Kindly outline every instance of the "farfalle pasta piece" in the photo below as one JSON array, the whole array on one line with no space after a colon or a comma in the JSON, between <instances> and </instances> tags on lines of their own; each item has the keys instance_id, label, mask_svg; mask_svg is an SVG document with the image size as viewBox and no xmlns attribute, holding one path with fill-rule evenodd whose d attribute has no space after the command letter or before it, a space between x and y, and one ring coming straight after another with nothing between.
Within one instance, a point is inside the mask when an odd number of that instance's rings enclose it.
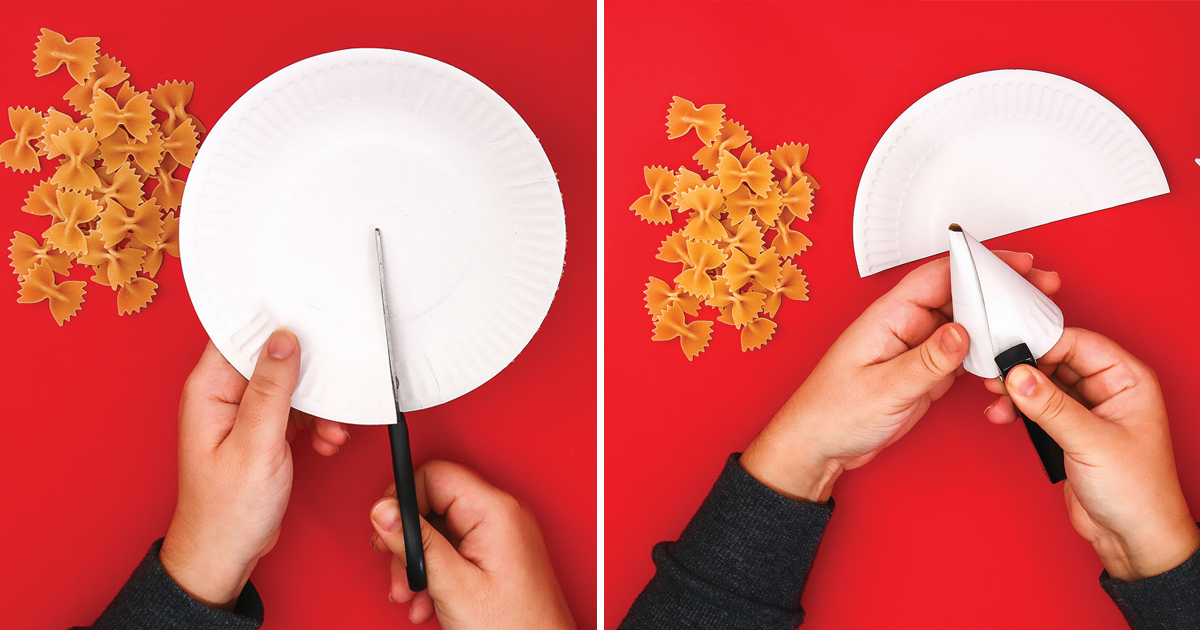
<instances>
[{"instance_id":1,"label":"farfalle pasta piece","mask_svg":"<svg viewBox=\"0 0 1200 630\"><path fill-rule=\"evenodd\" d=\"M80 37L68 42L60 33L43 28L35 49L34 59L36 76L41 77L56 71L61 65L66 65L68 72L78 84L84 84L96 65L99 54L99 37Z\"/></svg>"},{"instance_id":2,"label":"farfalle pasta piece","mask_svg":"<svg viewBox=\"0 0 1200 630\"><path fill-rule=\"evenodd\" d=\"M682 194L700 186L710 186L714 188L719 187L719 179L715 176L705 179L699 174L691 171L685 167L681 167L678 173L674 193L671 197L670 202L673 208L681 212L688 212L693 210L693 208L688 207L682 198Z\"/></svg>"},{"instance_id":3,"label":"farfalle pasta piece","mask_svg":"<svg viewBox=\"0 0 1200 630\"><path fill-rule=\"evenodd\" d=\"M717 172L720 182L721 192L726 195L732 194L744 181L757 196L767 196L773 178L770 163L765 154L760 154L755 157L745 167L730 151L723 151L718 164Z\"/></svg>"},{"instance_id":4,"label":"farfalle pasta piece","mask_svg":"<svg viewBox=\"0 0 1200 630\"><path fill-rule=\"evenodd\" d=\"M94 133L76 128L61 132L51 138L51 157L62 155L63 159L51 181L60 187L70 191L85 192L100 186L100 181L93 167L93 154L97 151L99 146Z\"/></svg>"},{"instance_id":5,"label":"farfalle pasta piece","mask_svg":"<svg viewBox=\"0 0 1200 630\"><path fill-rule=\"evenodd\" d=\"M0 144L0 162L14 170L23 172L40 171L41 165L35 144L40 139L45 123L44 115L31 108L23 107L17 108L9 107L8 112L9 121L14 133L14 137Z\"/></svg>"},{"instance_id":6,"label":"farfalle pasta piece","mask_svg":"<svg viewBox=\"0 0 1200 630\"><path fill-rule=\"evenodd\" d=\"M756 258L761 255L765 247L763 233L754 222L745 221L732 227L732 231L727 232L726 238L718 239L717 246L729 256L731 247L738 249L751 258Z\"/></svg>"},{"instance_id":7,"label":"farfalle pasta piece","mask_svg":"<svg viewBox=\"0 0 1200 630\"><path fill-rule=\"evenodd\" d=\"M768 186L766 195L756 196L746 186L737 186L731 193L726 196L726 209L731 223L735 225L740 224L752 214L762 219L767 223L774 223L779 216L781 209L781 198L775 183L771 182Z\"/></svg>"},{"instance_id":8,"label":"farfalle pasta piece","mask_svg":"<svg viewBox=\"0 0 1200 630\"><path fill-rule=\"evenodd\" d=\"M109 200L114 201L128 208L140 205L142 201L142 183L130 164L126 163L111 174L97 172L102 184L88 194L103 207Z\"/></svg>"},{"instance_id":9,"label":"farfalle pasta piece","mask_svg":"<svg viewBox=\"0 0 1200 630\"><path fill-rule=\"evenodd\" d=\"M90 113L92 105L98 93L108 88L117 86L128 79L129 75L121 63L108 55L98 57L95 67L88 77L85 82L71 87L64 97L80 114L86 115Z\"/></svg>"},{"instance_id":10,"label":"farfalle pasta piece","mask_svg":"<svg viewBox=\"0 0 1200 630\"><path fill-rule=\"evenodd\" d=\"M42 234L45 241L62 252L78 256L88 252L88 242L80 224L88 223L98 216L100 209L94 200L84 194L58 189L56 193L56 204L65 219L52 225Z\"/></svg>"},{"instance_id":11,"label":"farfalle pasta piece","mask_svg":"<svg viewBox=\"0 0 1200 630\"><path fill-rule=\"evenodd\" d=\"M142 277L135 277L125 284L120 285L117 290L117 303L119 316L137 312L149 304L156 293L158 284L148 278Z\"/></svg>"},{"instance_id":12,"label":"farfalle pasta piece","mask_svg":"<svg viewBox=\"0 0 1200 630\"><path fill-rule=\"evenodd\" d=\"M151 278L155 277L162 265L164 253L169 254L177 258L179 257L178 233L178 220L172 212L163 213L163 231L155 242L148 245L135 242L131 245L147 251L142 266L142 272Z\"/></svg>"},{"instance_id":13,"label":"farfalle pasta piece","mask_svg":"<svg viewBox=\"0 0 1200 630\"><path fill-rule=\"evenodd\" d=\"M783 193L780 199L781 205L786 208L797 218L807 221L813 204L813 194L807 178L800 178Z\"/></svg>"},{"instance_id":14,"label":"farfalle pasta piece","mask_svg":"<svg viewBox=\"0 0 1200 630\"><path fill-rule=\"evenodd\" d=\"M658 341L667 341L679 337L682 348L689 361L703 351L711 339L712 321L696 320L687 324L682 308L677 304L666 309L663 313L655 322L652 339Z\"/></svg>"},{"instance_id":15,"label":"farfalle pasta piece","mask_svg":"<svg viewBox=\"0 0 1200 630\"><path fill-rule=\"evenodd\" d=\"M750 141L751 137L742 125L732 120L726 120L722 125L721 129L716 141L713 145L703 147L696 152L693 157L699 165L710 173L715 174L717 170L718 161L722 151L731 151L744 145Z\"/></svg>"},{"instance_id":16,"label":"farfalle pasta piece","mask_svg":"<svg viewBox=\"0 0 1200 630\"><path fill-rule=\"evenodd\" d=\"M92 278L100 284L115 288L119 286L130 282L141 268L146 254L144 250L130 246L122 248L106 248L99 232L93 232L87 236L87 252L78 258L79 262L96 268L98 273Z\"/></svg>"},{"instance_id":17,"label":"farfalle pasta piece","mask_svg":"<svg viewBox=\"0 0 1200 630\"><path fill-rule=\"evenodd\" d=\"M702 186L683 193L681 197L681 202L694 210L695 214L689 221L684 231L684 235L688 238L711 243L728 234L720 222L720 216L723 210L725 201L720 192L709 186Z\"/></svg>"},{"instance_id":18,"label":"farfalle pasta piece","mask_svg":"<svg viewBox=\"0 0 1200 630\"><path fill-rule=\"evenodd\" d=\"M672 218L670 206L663 196L673 193L676 181L676 175L671 171L661 167L644 167L644 179L649 189L649 193L637 199L630 207L639 218L653 224L672 223Z\"/></svg>"},{"instance_id":19,"label":"farfalle pasta piece","mask_svg":"<svg viewBox=\"0 0 1200 630\"><path fill-rule=\"evenodd\" d=\"M656 256L657 259L670 263L682 263L689 266L691 265L691 261L687 253L687 238L684 236L682 228L668 236L662 243Z\"/></svg>"},{"instance_id":20,"label":"farfalle pasta piece","mask_svg":"<svg viewBox=\"0 0 1200 630\"><path fill-rule=\"evenodd\" d=\"M749 351L759 348L772 338L777 326L776 322L766 318L758 318L752 320L741 326L740 339L743 351Z\"/></svg>"},{"instance_id":21,"label":"farfalle pasta piece","mask_svg":"<svg viewBox=\"0 0 1200 630\"><path fill-rule=\"evenodd\" d=\"M123 165L132 157L134 162L147 177L159 167L164 157L164 141L160 132L154 129L146 142L140 142L131 138L124 130L118 129L100 142L100 150L101 160L107 172L112 173Z\"/></svg>"},{"instance_id":22,"label":"farfalle pasta piece","mask_svg":"<svg viewBox=\"0 0 1200 630\"><path fill-rule=\"evenodd\" d=\"M168 156L163 159L158 168L154 171L153 176L158 182L151 194L152 198L156 200L159 206L164 210L176 210L181 203L185 182L175 177L174 172L179 165L172 157Z\"/></svg>"},{"instance_id":23,"label":"farfalle pasta piece","mask_svg":"<svg viewBox=\"0 0 1200 630\"><path fill-rule=\"evenodd\" d=\"M651 275L644 291L646 305L652 317L657 318L666 310L672 306L677 305L686 313L693 316L698 314L700 306L700 299L690 294L677 284L673 287L666 282Z\"/></svg>"},{"instance_id":24,"label":"farfalle pasta piece","mask_svg":"<svg viewBox=\"0 0 1200 630\"><path fill-rule=\"evenodd\" d=\"M714 144L721 130L724 121L723 104L711 104L696 108L691 101L675 96L668 112L667 119L668 138L672 139L685 135L688 131L695 129L697 135L706 146Z\"/></svg>"},{"instance_id":25,"label":"farfalle pasta piece","mask_svg":"<svg viewBox=\"0 0 1200 630\"><path fill-rule=\"evenodd\" d=\"M198 151L198 135L194 126L190 120L186 120L177 127L170 135L162 140L162 150L182 165L190 168ZM673 188L674 176L670 171L666 171L672 182ZM670 212L668 207L665 213L667 217L667 222L670 222Z\"/></svg>"},{"instance_id":26,"label":"farfalle pasta piece","mask_svg":"<svg viewBox=\"0 0 1200 630\"><path fill-rule=\"evenodd\" d=\"M104 247L112 249L127 237L148 246L156 242L163 231L163 220L162 213L153 199L137 205L131 216L121 204L113 200L107 200L105 209L101 211L96 229L100 233Z\"/></svg>"},{"instance_id":27,"label":"farfalle pasta piece","mask_svg":"<svg viewBox=\"0 0 1200 630\"><path fill-rule=\"evenodd\" d=\"M781 269L780 258L773 247L763 252L754 262L750 261L746 255L739 250L732 250L722 275L733 290L737 290L754 280L765 287L774 287L780 279Z\"/></svg>"},{"instance_id":28,"label":"farfalle pasta piece","mask_svg":"<svg viewBox=\"0 0 1200 630\"><path fill-rule=\"evenodd\" d=\"M780 181L781 188L785 190L790 189L797 180L804 177L802 167L807 158L809 151L809 145L803 145L795 143L789 143L778 146L770 152L770 159L773 166L784 173L783 177Z\"/></svg>"},{"instance_id":29,"label":"farfalle pasta piece","mask_svg":"<svg viewBox=\"0 0 1200 630\"><path fill-rule=\"evenodd\" d=\"M688 241L687 246L689 258L692 262L691 266L686 268L674 279L675 283L692 295L702 298L710 297L714 294L713 279L705 272L720 267L725 261L725 256L715 245L699 241Z\"/></svg>"},{"instance_id":30,"label":"farfalle pasta piece","mask_svg":"<svg viewBox=\"0 0 1200 630\"><path fill-rule=\"evenodd\" d=\"M90 116L94 123L96 137L101 140L113 134L119 126L124 127L132 138L140 142L147 142L154 127L153 110L148 94L138 92L124 104L120 104L107 92L99 91L93 103Z\"/></svg>"},{"instance_id":31,"label":"farfalle pasta piece","mask_svg":"<svg viewBox=\"0 0 1200 630\"><path fill-rule=\"evenodd\" d=\"M51 217L52 224L63 221L65 217L59 207L57 194L59 190L58 186L49 180L45 180L34 187L28 196L22 209L25 212L33 215Z\"/></svg>"},{"instance_id":32,"label":"farfalle pasta piece","mask_svg":"<svg viewBox=\"0 0 1200 630\"><path fill-rule=\"evenodd\" d=\"M729 289L729 283L723 278L719 278L714 284L724 283L725 289L705 302L710 305L722 309L728 307L731 320L735 326L741 326L754 319L761 310L766 298L764 294L754 291L748 291L741 293Z\"/></svg>"},{"instance_id":33,"label":"farfalle pasta piece","mask_svg":"<svg viewBox=\"0 0 1200 630\"><path fill-rule=\"evenodd\" d=\"M803 233L793 230L783 221L776 221L775 228L777 233L771 244L781 257L785 259L798 255L805 251L813 243Z\"/></svg>"},{"instance_id":34,"label":"farfalle pasta piece","mask_svg":"<svg viewBox=\"0 0 1200 630\"><path fill-rule=\"evenodd\" d=\"M781 304L783 296L793 300L808 301L808 284L803 272L790 262L783 265L780 280L775 287L765 288L756 282L752 285L754 289L764 293L766 297L762 311L769 317L775 317Z\"/></svg>"},{"instance_id":35,"label":"farfalle pasta piece","mask_svg":"<svg viewBox=\"0 0 1200 630\"><path fill-rule=\"evenodd\" d=\"M44 117L44 124L41 136L36 143L38 155L52 157L50 154L53 149L50 138L62 132L71 129L82 129L88 131L92 131L93 123L90 118L86 118L81 121L77 121L68 114L58 111L51 106Z\"/></svg>"},{"instance_id":36,"label":"farfalle pasta piece","mask_svg":"<svg viewBox=\"0 0 1200 630\"><path fill-rule=\"evenodd\" d=\"M160 84L150 91L150 97L155 109L164 114L165 118L161 125L164 133L171 134L185 120L191 120L196 131L201 134L206 133L206 129L199 119L185 110L193 95L194 84L190 82L183 82L173 81Z\"/></svg>"},{"instance_id":37,"label":"farfalle pasta piece","mask_svg":"<svg viewBox=\"0 0 1200 630\"><path fill-rule=\"evenodd\" d=\"M17 276L24 278L38 263L45 263L52 271L61 275L68 274L72 266L71 256L59 251L49 244L39 244L35 238L16 230L9 249L11 264Z\"/></svg>"},{"instance_id":38,"label":"farfalle pasta piece","mask_svg":"<svg viewBox=\"0 0 1200 630\"><path fill-rule=\"evenodd\" d=\"M35 303L48 300L51 313L60 326L78 312L82 304L86 290L86 281L65 281L57 284L54 279L54 272L46 262L38 262L19 283L18 303Z\"/></svg>"}]
</instances>

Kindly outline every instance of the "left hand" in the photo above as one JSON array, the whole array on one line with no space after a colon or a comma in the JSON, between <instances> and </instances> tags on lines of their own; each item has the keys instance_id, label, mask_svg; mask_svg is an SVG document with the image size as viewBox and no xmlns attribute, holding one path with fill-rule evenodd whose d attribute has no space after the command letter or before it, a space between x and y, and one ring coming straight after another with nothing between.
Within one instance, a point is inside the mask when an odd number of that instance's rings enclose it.
<instances>
[{"instance_id":1,"label":"left hand","mask_svg":"<svg viewBox=\"0 0 1200 630\"><path fill-rule=\"evenodd\" d=\"M292 485L292 455L289 443L298 428L312 428L312 447L319 453L333 456L349 437L343 425L291 410L291 398L299 377L300 349L295 334L283 327L272 334L265 345L249 382L209 343L184 387L179 412L179 494L176 508L160 553L161 564L174 581L198 602L231 611L258 560L272 549L277 540Z\"/></svg>"},{"instance_id":2,"label":"left hand","mask_svg":"<svg viewBox=\"0 0 1200 630\"><path fill-rule=\"evenodd\" d=\"M844 470L861 467L909 431L935 401L951 387L967 353L969 341L966 329L952 322L949 258L941 258L912 271L891 291L875 302L840 336L804 382L745 451L740 461L744 469L773 490L791 498L823 503L828 501L834 482ZM1030 254L999 251L994 253L1048 296L1060 288L1058 274L1033 269Z\"/></svg>"}]
</instances>

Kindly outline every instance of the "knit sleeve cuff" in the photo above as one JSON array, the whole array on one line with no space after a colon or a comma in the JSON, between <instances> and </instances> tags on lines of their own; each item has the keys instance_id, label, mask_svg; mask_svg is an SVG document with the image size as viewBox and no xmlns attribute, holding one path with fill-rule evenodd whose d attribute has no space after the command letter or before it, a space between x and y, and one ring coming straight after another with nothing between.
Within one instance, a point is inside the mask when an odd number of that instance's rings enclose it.
<instances>
[{"instance_id":1,"label":"knit sleeve cuff","mask_svg":"<svg viewBox=\"0 0 1200 630\"><path fill-rule=\"evenodd\" d=\"M159 539L151 547L139 565L111 603L91 627L95 630L122 629L131 630L173 628L219 628L223 630L252 630L260 627L264 617L263 604L254 586L248 581L240 595L233 612L214 609L195 600L173 581L161 564L159 556L163 540Z\"/></svg>"},{"instance_id":2,"label":"knit sleeve cuff","mask_svg":"<svg viewBox=\"0 0 1200 630\"><path fill-rule=\"evenodd\" d=\"M730 455L721 474L700 508L676 542L665 547L664 554L708 583L734 593L752 595L754 599L776 608L799 610L799 600L825 528L832 514L833 502L824 505L794 500L778 494L747 473L739 464L740 452Z\"/></svg>"},{"instance_id":3,"label":"knit sleeve cuff","mask_svg":"<svg viewBox=\"0 0 1200 630\"><path fill-rule=\"evenodd\" d=\"M1200 623L1200 550L1180 565L1162 574L1130 582L1125 582L1110 576L1106 570L1100 575L1100 583L1124 615L1133 630L1154 628L1173 629L1198 628Z\"/></svg>"}]
</instances>

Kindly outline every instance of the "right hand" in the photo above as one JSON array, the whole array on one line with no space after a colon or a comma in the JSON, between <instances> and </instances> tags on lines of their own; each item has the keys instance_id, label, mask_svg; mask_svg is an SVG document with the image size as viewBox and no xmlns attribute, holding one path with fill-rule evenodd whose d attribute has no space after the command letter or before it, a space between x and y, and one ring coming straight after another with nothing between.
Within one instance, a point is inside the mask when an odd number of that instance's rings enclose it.
<instances>
[{"instance_id":1,"label":"right hand","mask_svg":"<svg viewBox=\"0 0 1200 630\"><path fill-rule=\"evenodd\" d=\"M1068 327L1056 345L1039 360L1041 371L1022 365L1011 371L1004 386L997 378L986 382L989 390L1003 396L985 412L989 420L998 424L1013 422L1017 416L1012 403L1040 426L1064 449L1067 479L1063 485L1069 516L1077 532L1091 543L1111 576L1128 582L1162 573L1181 564L1200 548L1200 532L1187 505L1178 480L1163 397L1154 371L1103 335Z\"/></svg>"},{"instance_id":2,"label":"right hand","mask_svg":"<svg viewBox=\"0 0 1200 630\"><path fill-rule=\"evenodd\" d=\"M493 630L520 629L573 630L576 626L556 577L535 518L528 509L466 467L446 461L430 461L415 471L415 483L420 513L444 515L446 536L421 517L421 532L427 567L428 589L414 594L408 587L399 507L393 484L372 508L370 516L375 530L371 546L378 551L393 553L389 598L398 603L410 602L409 621L420 625L436 615L443 630Z\"/></svg>"}]
</instances>

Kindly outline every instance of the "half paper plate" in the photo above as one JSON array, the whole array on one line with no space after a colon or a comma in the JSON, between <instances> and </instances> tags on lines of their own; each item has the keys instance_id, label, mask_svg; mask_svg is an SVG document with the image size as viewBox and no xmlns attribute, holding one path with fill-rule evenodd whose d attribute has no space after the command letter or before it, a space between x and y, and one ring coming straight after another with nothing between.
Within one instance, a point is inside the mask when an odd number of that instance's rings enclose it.
<instances>
[{"instance_id":1,"label":"half paper plate","mask_svg":"<svg viewBox=\"0 0 1200 630\"><path fill-rule=\"evenodd\" d=\"M302 344L302 372L292 406L321 417L356 424L394 423L373 228L382 230L396 371L403 411L422 409L456 398L490 379L512 361L537 331L552 302L562 271L565 247L564 211L556 177L540 143L516 111L486 85L454 67L420 55L384 49L350 49L312 57L272 74L240 98L209 133L190 173L181 211L180 246L185 282L199 319L222 354L247 378L265 341L278 326L291 326Z\"/></svg>"},{"instance_id":2,"label":"half paper plate","mask_svg":"<svg viewBox=\"0 0 1200 630\"><path fill-rule=\"evenodd\" d=\"M870 156L857 191L853 224L855 251L860 277L947 251L946 226L955 222L971 226L972 233L980 240L1170 192L1161 165L1143 134L1121 110L1091 89L1061 76L1028 70L1000 70L973 74L939 87L914 103L890 126Z\"/></svg>"}]
</instances>

